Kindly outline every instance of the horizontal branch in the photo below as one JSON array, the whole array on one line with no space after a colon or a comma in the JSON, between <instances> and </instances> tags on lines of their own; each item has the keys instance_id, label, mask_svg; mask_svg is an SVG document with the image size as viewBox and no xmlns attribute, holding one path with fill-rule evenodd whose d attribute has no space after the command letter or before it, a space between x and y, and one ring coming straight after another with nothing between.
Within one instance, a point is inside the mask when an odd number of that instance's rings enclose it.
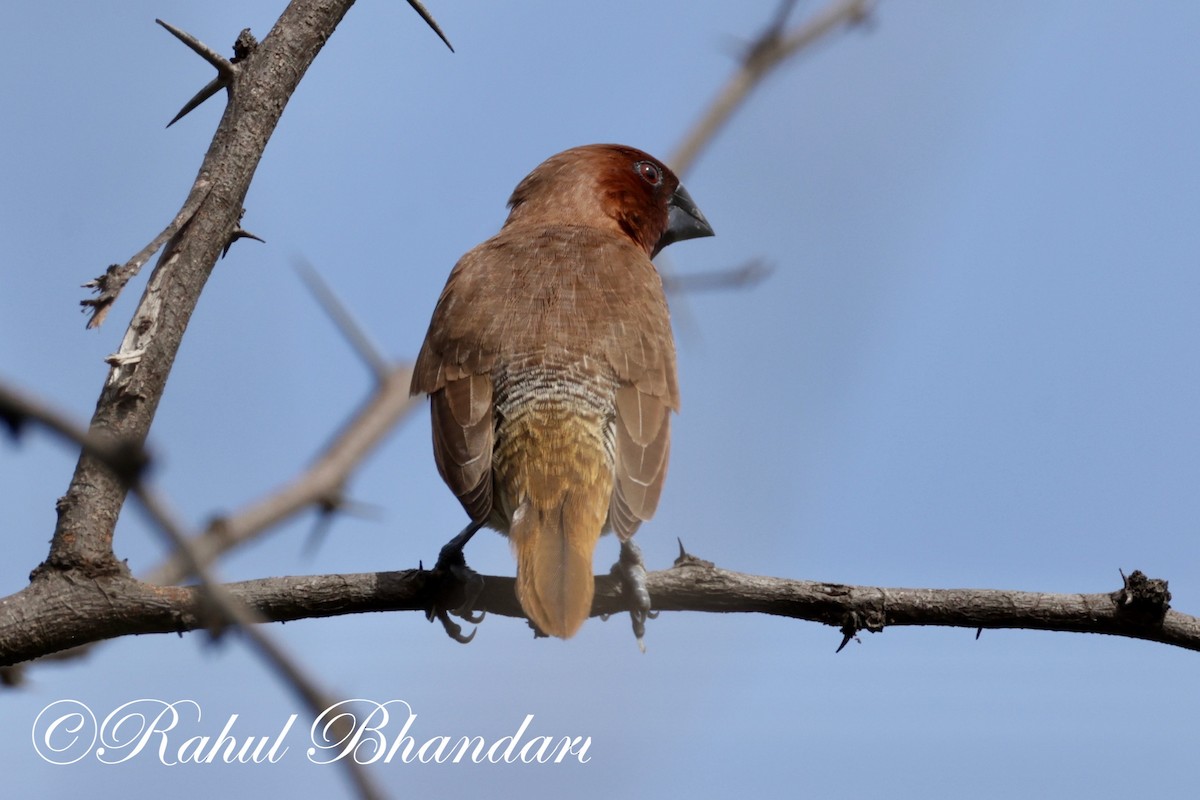
<instances>
[{"instance_id":1,"label":"horizontal branch","mask_svg":"<svg viewBox=\"0 0 1200 800\"><path fill-rule=\"evenodd\" d=\"M647 583L656 610L731 613L762 613L828 624L842 632L844 643L861 630L878 631L891 626L928 625L982 629L1026 629L1109 634L1152 641L1200 651L1200 619L1166 608L1166 585L1135 572L1120 589L1110 593L1066 594L980 589L915 589L868 587L750 575L717 568L706 562L685 555L670 569L649 573ZM196 587L157 586L116 574L83 581L49 572L21 591L0 601L0 666L9 665L89 642L133 634L180 632L204 628L212 616L206 612L204 592ZM427 610L436 601L453 606L458 585L449 585L440 573L417 569L393 572L270 578L225 584L228 593L268 621L286 621L367 612ZM525 618L515 598L513 578L487 576L474 608L501 616ZM626 608L615 578L597 575L592 615L619 614Z\"/></svg>"}]
</instances>

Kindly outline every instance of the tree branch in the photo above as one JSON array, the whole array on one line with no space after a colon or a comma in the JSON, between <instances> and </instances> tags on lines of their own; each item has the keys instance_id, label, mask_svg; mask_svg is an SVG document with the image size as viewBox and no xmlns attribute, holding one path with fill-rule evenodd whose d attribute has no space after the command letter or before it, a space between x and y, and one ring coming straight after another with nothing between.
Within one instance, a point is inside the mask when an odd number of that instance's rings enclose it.
<instances>
[{"instance_id":1,"label":"tree branch","mask_svg":"<svg viewBox=\"0 0 1200 800\"><path fill-rule=\"evenodd\" d=\"M188 199L136 310L118 353L110 359L111 368L90 426L139 446L145 441L182 338L206 282L224 246L239 224L243 201L266 144L299 81L351 5L353 0L293 0L258 47L230 73L229 101ZM127 488L98 460L84 452L66 494L59 504L59 516L48 559L38 570L84 569L88 574L118 574L125 569L112 553L112 536Z\"/></svg>"},{"instance_id":2,"label":"tree branch","mask_svg":"<svg viewBox=\"0 0 1200 800\"><path fill-rule=\"evenodd\" d=\"M679 176L686 174L694 164L699 155L769 73L816 41L842 26L859 22L868 14L873 0L836 0L789 34L782 31L793 2L786 0L780 12L759 37L747 47L737 69L690 130L668 162Z\"/></svg>"},{"instance_id":3,"label":"tree branch","mask_svg":"<svg viewBox=\"0 0 1200 800\"><path fill-rule=\"evenodd\" d=\"M670 569L648 573L647 585L656 610L722 613L762 613L822 623L840 630L843 643L861 630L876 632L895 626L928 625L980 629L1021 629L1106 634L1153 641L1200 652L1200 619L1167 608L1166 582L1150 580L1135 571L1121 588L1110 593L1068 594L979 589L918 589L857 586L743 574L722 569L686 555ZM206 616L204 591L196 587L156 586L122 576L104 576L86 582L54 574L0 601L0 665L10 665L84 643L133 634L172 633L205 628ZM267 578L223 585L228 594L270 622L383 611L423 611L446 598L447 577L433 571L416 569L394 572ZM505 617L524 618L516 599L513 578L487 575L474 609ZM619 614L626 610L617 580L606 575L597 577L592 615ZM51 614L57 619L54 626L30 624Z\"/></svg>"}]
</instances>

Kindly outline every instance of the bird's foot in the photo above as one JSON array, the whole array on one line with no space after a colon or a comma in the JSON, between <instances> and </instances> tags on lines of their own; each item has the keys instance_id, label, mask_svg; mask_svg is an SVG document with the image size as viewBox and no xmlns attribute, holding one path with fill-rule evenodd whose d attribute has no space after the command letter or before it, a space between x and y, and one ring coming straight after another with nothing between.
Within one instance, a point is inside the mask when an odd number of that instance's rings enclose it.
<instances>
[{"instance_id":1,"label":"bird's foot","mask_svg":"<svg viewBox=\"0 0 1200 800\"><path fill-rule=\"evenodd\" d=\"M651 609L651 600L646 584L646 571L640 550L632 540L622 541L619 561L612 567L611 574L618 578L622 591L628 602L633 631L641 651L645 652L644 637L646 620L656 618L658 613Z\"/></svg>"},{"instance_id":2,"label":"bird's foot","mask_svg":"<svg viewBox=\"0 0 1200 800\"><path fill-rule=\"evenodd\" d=\"M472 536L483 526L482 522L473 522L442 547L433 571L437 579L434 601L425 613L429 621L436 619L442 624L446 634L456 641L465 644L473 639L477 630L472 630L470 634L463 634L462 627L450 618L451 614L477 626L484 618L484 612L475 613L473 608L484 586L483 578L466 564L463 549Z\"/></svg>"}]
</instances>

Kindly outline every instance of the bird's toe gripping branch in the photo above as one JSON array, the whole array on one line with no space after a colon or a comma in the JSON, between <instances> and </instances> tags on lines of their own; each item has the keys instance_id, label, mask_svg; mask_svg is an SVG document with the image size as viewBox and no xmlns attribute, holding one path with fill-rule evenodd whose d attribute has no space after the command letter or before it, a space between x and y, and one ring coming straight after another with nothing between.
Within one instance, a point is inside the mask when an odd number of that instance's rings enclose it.
<instances>
[{"instance_id":1,"label":"bird's toe gripping branch","mask_svg":"<svg viewBox=\"0 0 1200 800\"><path fill-rule=\"evenodd\" d=\"M451 614L477 626L484 618L484 612L474 613L473 608L483 588L483 578L465 563L464 547L474 534L483 526L483 522L473 522L441 548L433 573L439 576L434 600L425 613L429 621L436 619L441 622L448 636L458 642L465 644L473 640L477 629L466 635L462 634L462 627L449 618Z\"/></svg>"},{"instance_id":2,"label":"bird's toe gripping branch","mask_svg":"<svg viewBox=\"0 0 1200 800\"><path fill-rule=\"evenodd\" d=\"M646 584L646 571L640 549L632 540L622 541L619 559L610 572L619 580L622 592L628 601L633 631L640 649L645 652L644 637L646 620L656 618L658 613L653 611L650 597Z\"/></svg>"}]
</instances>

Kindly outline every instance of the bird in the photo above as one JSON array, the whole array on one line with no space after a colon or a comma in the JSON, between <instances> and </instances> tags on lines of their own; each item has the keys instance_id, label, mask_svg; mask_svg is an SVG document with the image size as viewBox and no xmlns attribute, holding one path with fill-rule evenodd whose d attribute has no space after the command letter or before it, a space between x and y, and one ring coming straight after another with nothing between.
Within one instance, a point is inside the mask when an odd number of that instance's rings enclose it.
<instances>
[{"instance_id":1,"label":"bird","mask_svg":"<svg viewBox=\"0 0 1200 800\"><path fill-rule=\"evenodd\" d=\"M508 200L509 215L498 233L464 254L452 270L438 300L413 369L410 393L429 395L435 463L472 522L443 549L439 562L458 556L474 533L486 525L508 536L516 559L516 597L539 634L566 639L574 635L590 615L594 590L592 558L601 533L614 532L621 543L621 574L628 587L639 645L650 606L640 555L630 538L656 511L667 467L671 413L680 408L675 349L663 282L651 260L668 244L715 233L675 174L663 162L636 148L612 143L572 147L547 159L520 181Z\"/></svg>"}]
</instances>

